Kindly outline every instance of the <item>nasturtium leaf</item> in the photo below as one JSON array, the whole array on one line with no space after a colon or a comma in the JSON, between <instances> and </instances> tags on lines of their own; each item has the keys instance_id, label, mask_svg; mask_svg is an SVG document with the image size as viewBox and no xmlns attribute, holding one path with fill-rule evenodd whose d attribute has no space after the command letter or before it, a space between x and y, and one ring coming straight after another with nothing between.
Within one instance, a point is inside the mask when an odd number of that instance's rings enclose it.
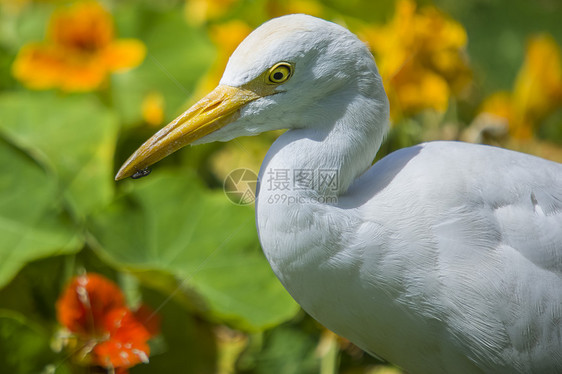
<instances>
[{"instance_id":1,"label":"nasturtium leaf","mask_svg":"<svg viewBox=\"0 0 562 374\"><path fill-rule=\"evenodd\" d=\"M264 333L260 345L250 344L250 348L246 350L238 360L237 372L244 374L252 373L259 374L290 374L325 373L320 368L320 363L317 338L305 330L289 325L281 325Z\"/></svg>"},{"instance_id":2,"label":"nasturtium leaf","mask_svg":"<svg viewBox=\"0 0 562 374\"><path fill-rule=\"evenodd\" d=\"M50 348L50 341L51 337L49 333L22 315L16 312L8 310L0 310L0 365L3 373L16 373L20 374L43 373L65 374L70 372L64 363Z\"/></svg>"},{"instance_id":3,"label":"nasturtium leaf","mask_svg":"<svg viewBox=\"0 0 562 374\"><path fill-rule=\"evenodd\" d=\"M82 245L82 241L74 226L61 210L61 199L56 179L48 174L32 159L22 151L0 139L0 169L6 171L0 175L0 287L4 286L28 262L39 258L78 251Z\"/></svg>"},{"instance_id":4,"label":"nasturtium leaf","mask_svg":"<svg viewBox=\"0 0 562 374\"><path fill-rule=\"evenodd\" d=\"M66 202L73 215L81 218L108 203L113 198L114 184L112 179L113 169L113 158L118 126L117 117L102 105L92 96L57 96L51 93L42 93L20 92L0 96L0 134L11 143L16 145L40 162L56 176Z\"/></svg>"},{"instance_id":5,"label":"nasturtium leaf","mask_svg":"<svg viewBox=\"0 0 562 374\"><path fill-rule=\"evenodd\" d=\"M142 122L142 110L143 102L150 93L162 94L163 100L164 121L169 121L180 113L180 108L191 96L197 83L213 62L215 49L204 30L191 27L186 23L182 13L175 10L164 12L158 12L150 11L133 13L138 17L143 19L128 22L137 26L135 31L131 25L129 32L144 42L147 48L147 55L142 65L123 73L112 75L112 92L115 106L122 116L124 126L132 126Z\"/></svg>"},{"instance_id":6,"label":"nasturtium leaf","mask_svg":"<svg viewBox=\"0 0 562 374\"><path fill-rule=\"evenodd\" d=\"M252 209L234 205L221 192L206 190L192 173L178 170L174 173L161 171L142 180L126 182L130 192L93 218L89 228L100 244L102 254L111 261L134 270L161 270L176 276L178 281L197 291L205 302L211 317L227 322L238 328L256 330L272 326L292 317L299 309L275 277L259 248Z\"/></svg>"},{"instance_id":7,"label":"nasturtium leaf","mask_svg":"<svg viewBox=\"0 0 562 374\"><path fill-rule=\"evenodd\" d=\"M179 304L161 293L145 289L143 293L143 302L158 310L156 315L161 322L160 334L149 342L151 346L151 354L147 365L138 365L130 371L135 374L152 373L173 373L180 372L184 374L217 373L217 346L213 329L214 325L186 312Z\"/></svg>"}]
</instances>

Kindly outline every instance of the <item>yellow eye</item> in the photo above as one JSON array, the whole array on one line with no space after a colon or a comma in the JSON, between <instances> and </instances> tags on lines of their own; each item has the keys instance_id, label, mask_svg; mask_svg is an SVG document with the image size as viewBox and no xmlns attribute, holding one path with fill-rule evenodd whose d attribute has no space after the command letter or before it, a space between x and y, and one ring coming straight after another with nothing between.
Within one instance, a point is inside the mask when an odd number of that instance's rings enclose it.
<instances>
[{"instance_id":1,"label":"yellow eye","mask_svg":"<svg viewBox=\"0 0 562 374\"><path fill-rule=\"evenodd\" d=\"M280 62L272 67L269 71L267 77L267 83L272 84L279 84L283 83L289 79L292 75L293 71L293 67L291 64L284 62Z\"/></svg>"}]
</instances>

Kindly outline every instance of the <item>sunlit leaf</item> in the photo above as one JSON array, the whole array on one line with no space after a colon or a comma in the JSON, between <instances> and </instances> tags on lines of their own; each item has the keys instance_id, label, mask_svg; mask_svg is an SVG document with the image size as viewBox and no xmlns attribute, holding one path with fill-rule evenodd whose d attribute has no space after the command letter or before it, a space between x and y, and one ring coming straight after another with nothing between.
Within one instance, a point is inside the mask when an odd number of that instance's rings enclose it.
<instances>
[{"instance_id":1,"label":"sunlit leaf","mask_svg":"<svg viewBox=\"0 0 562 374\"><path fill-rule=\"evenodd\" d=\"M242 373L265 374L291 374L320 373L319 367L320 361L316 353L317 346L317 342L315 337L301 329L290 326L280 326L265 333L261 344L255 346L245 352L239 360L238 372Z\"/></svg>"},{"instance_id":2,"label":"sunlit leaf","mask_svg":"<svg viewBox=\"0 0 562 374\"><path fill-rule=\"evenodd\" d=\"M168 299L166 295L162 295L152 291L144 290L142 299L151 305L159 307L158 313L162 321L160 337L155 341L151 341L151 352L150 362L145 365L139 365L131 369L131 373L135 374L144 373L171 373L180 372L184 374L194 374L217 373L216 366L216 345L212 329L212 325L185 312L185 310L173 300Z\"/></svg>"},{"instance_id":3,"label":"sunlit leaf","mask_svg":"<svg viewBox=\"0 0 562 374\"><path fill-rule=\"evenodd\" d=\"M50 338L49 333L33 323L18 313L6 310L0 310L0 366L5 373L16 373L21 374L47 372L59 374L65 374L69 372L62 362L56 362L56 357L49 345ZM50 367L51 371L46 371L47 367Z\"/></svg>"},{"instance_id":4,"label":"sunlit leaf","mask_svg":"<svg viewBox=\"0 0 562 374\"><path fill-rule=\"evenodd\" d=\"M77 235L73 226L61 213L60 209L61 201L56 180L45 173L34 161L19 150L0 139L0 169L5 171L0 177L0 287L4 286L27 262L39 258L77 251L82 245L81 240Z\"/></svg>"},{"instance_id":5,"label":"sunlit leaf","mask_svg":"<svg viewBox=\"0 0 562 374\"><path fill-rule=\"evenodd\" d=\"M211 316L245 329L259 329L274 325L293 316L298 308L274 276L259 248L252 209L232 205L222 192L211 192L201 187L197 179L190 173L183 171L172 174L160 170L158 174L126 185L132 191L102 213L95 216L91 225L91 230L99 241L104 255L117 264L139 270L161 270L173 274L185 285L199 292L207 305Z\"/></svg>"},{"instance_id":6,"label":"sunlit leaf","mask_svg":"<svg viewBox=\"0 0 562 374\"><path fill-rule=\"evenodd\" d=\"M112 180L113 166L113 158L117 128L117 118L90 96L72 96L62 97L51 94L29 93L15 93L0 96L0 131L8 140L28 153L56 175L60 187L72 213L80 217L108 203L112 198L114 185Z\"/></svg>"}]
</instances>

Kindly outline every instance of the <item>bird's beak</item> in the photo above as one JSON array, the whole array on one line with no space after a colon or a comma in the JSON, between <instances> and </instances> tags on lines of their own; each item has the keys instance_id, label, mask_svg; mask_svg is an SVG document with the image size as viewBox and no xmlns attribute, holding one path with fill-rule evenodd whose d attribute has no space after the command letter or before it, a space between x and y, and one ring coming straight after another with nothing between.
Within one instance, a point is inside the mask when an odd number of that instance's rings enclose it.
<instances>
[{"instance_id":1,"label":"bird's beak","mask_svg":"<svg viewBox=\"0 0 562 374\"><path fill-rule=\"evenodd\" d=\"M137 149L122 166L114 179L119 181L143 170L181 148L215 131L236 120L239 115L239 109L246 104L262 96L251 90L223 85L220 85L169 124L160 130Z\"/></svg>"}]
</instances>

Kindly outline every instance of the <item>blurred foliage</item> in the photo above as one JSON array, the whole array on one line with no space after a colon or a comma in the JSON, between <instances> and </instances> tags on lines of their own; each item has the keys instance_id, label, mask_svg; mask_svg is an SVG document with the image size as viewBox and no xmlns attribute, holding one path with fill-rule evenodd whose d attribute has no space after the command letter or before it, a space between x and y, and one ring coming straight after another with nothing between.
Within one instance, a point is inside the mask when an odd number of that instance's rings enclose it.
<instances>
[{"instance_id":1,"label":"blurred foliage","mask_svg":"<svg viewBox=\"0 0 562 374\"><path fill-rule=\"evenodd\" d=\"M358 348L328 332L299 309L274 276L259 248L252 207L233 206L220 189L227 173L240 167L256 171L269 145L279 133L186 149L160 162L154 175L145 180L114 183L115 170L141 142L215 86L233 49L252 29L272 17L301 11L346 25L369 44L379 64L391 102L393 127L377 158L397 149L427 140L454 139L497 144L562 162L562 63L560 58L562 5L558 0L468 0L371 1L353 0L105 0L96 1L39 0L0 0L0 165L5 172L0 177L0 362L3 371L18 373L69 373L81 370L69 360L69 352L52 350L59 328L54 305L71 277L86 271L99 273L119 283L131 308L141 302L154 308L161 321L160 335L150 342L150 363L134 366L130 372L243 373L395 373L400 372L362 353Z\"/></svg>"}]
</instances>

